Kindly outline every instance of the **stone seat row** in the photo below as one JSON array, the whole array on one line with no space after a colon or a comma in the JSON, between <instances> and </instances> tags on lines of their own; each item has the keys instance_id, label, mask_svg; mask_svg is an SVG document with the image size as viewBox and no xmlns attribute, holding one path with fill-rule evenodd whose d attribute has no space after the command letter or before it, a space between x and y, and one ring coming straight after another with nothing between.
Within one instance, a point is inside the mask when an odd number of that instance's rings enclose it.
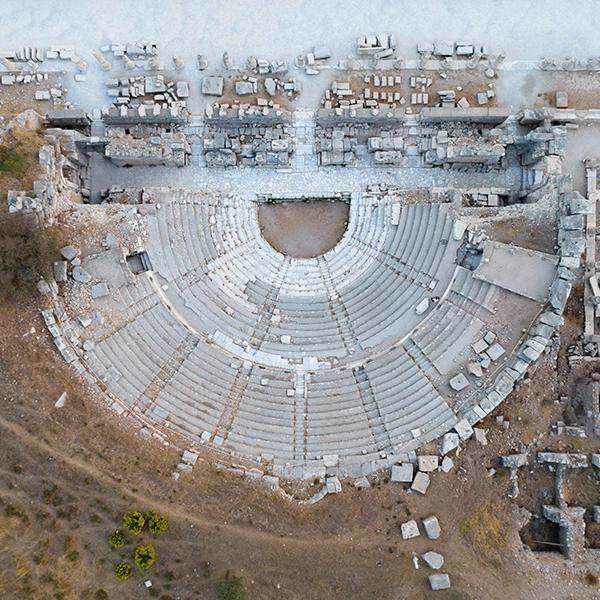
<instances>
[{"instance_id":1,"label":"stone seat row","mask_svg":"<svg viewBox=\"0 0 600 600\"><path fill-rule=\"evenodd\" d=\"M249 306L240 295L253 296L256 302L260 297L265 304L270 290L267 277L252 280L249 275L255 265L240 264L244 257L242 253L226 266L226 276L218 279L220 285L216 286L210 277L203 279L199 273L200 280L182 292L189 307L202 307L202 314L216 317L214 328L202 328L209 333L221 328L231 337L252 333L260 339L265 339L265 350L281 354L294 354L293 348L299 348L299 353L321 353L343 356L347 351L343 341L336 332L340 327L328 308L325 312L325 297L322 305L313 310L312 301L309 309L302 311L302 297L292 298L298 308L290 314L285 313L289 296L284 295L282 286L273 311L278 317L278 326L270 327L271 319L256 319L260 306ZM371 334L373 338L371 345L376 345L395 332L388 330L391 323L400 322L397 311L402 308L407 312L420 300L414 289L411 297L414 301L406 302L405 290L401 293L392 287L405 283L399 278L389 276L389 267L384 266L366 272L370 275L359 285L354 285L349 293L353 297L362 294L358 308L362 313L350 314L357 330L361 328L369 335L370 324L375 321L381 324L380 328ZM414 213L425 214L429 217L420 219L421 224L416 239L420 240L432 228L433 222L440 223L434 227L438 236L447 235L452 222L448 218L438 219L439 205L412 205L404 212L409 215ZM390 309L385 319L374 319L372 308L374 293L381 294L383 285L392 289L385 296ZM427 243L418 245L421 257L430 257L428 268L445 256L442 247L431 253ZM287 335L298 339L298 343L285 348L278 340ZM231 303L229 317L223 317L225 302ZM257 266L265 265L268 260L255 261ZM264 329L257 333L256 324L264 325ZM319 339L335 340L324 344ZM320 279L329 277L321 272ZM196 204L182 206L196 208ZM347 311L351 313L352 300ZM282 258L276 265L281 267ZM341 327L348 330L347 323ZM176 227L174 222L169 227ZM206 311L207 306L213 310ZM364 345L370 344L365 340Z\"/></svg>"}]
</instances>

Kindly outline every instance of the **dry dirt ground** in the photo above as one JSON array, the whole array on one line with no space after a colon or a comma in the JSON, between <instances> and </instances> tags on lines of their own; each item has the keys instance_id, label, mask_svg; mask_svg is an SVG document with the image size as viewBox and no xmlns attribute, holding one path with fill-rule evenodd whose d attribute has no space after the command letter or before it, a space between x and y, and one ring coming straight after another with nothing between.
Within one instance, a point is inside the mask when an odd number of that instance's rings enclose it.
<instances>
[{"instance_id":1,"label":"dry dirt ground","mask_svg":"<svg viewBox=\"0 0 600 600\"><path fill-rule=\"evenodd\" d=\"M346 229L349 216L349 204L345 202L336 202L324 200L318 200L307 202L289 202L262 204L258 206L258 219L263 237L279 252L297 258L307 258L319 256L335 246L341 239Z\"/></svg>"},{"instance_id":2,"label":"dry dirt ground","mask_svg":"<svg viewBox=\"0 0 600 600\"><path fill-rule=\"evenodd\" d=\"M449 475L437 474L426 497L411 496L400 486L382 482L365 491L345 485L342 494L327 498L311 508L302 508L252 482L214 469L201 460L192 474L175 483L169 475L178 459L176 451L139 436L135 423L124 423L107 411L91 390L85 389L53 352L35 306L6 305L0 313L3 342L0 346L0 584L2 598L63 599L93 598L103 588L110 598L215 598L215 585L228 571L242 577L248 599L290 598L399 599L555 599L599 597L598 587L581 573L567 575L557 554L542 564L520 545L515 506L505 499L506 478L488 476L487 469L497 465L496 457L521 443L536 441L539 447L548 447L549 438L539 435L557 409L553 403L554 364L545 365L499 410L512 424L507 432L488 418L489 446L470 441L458 458L456 470ZM137 571L128 582L118 582L111 573L118 558L105 539L118 524L121 513L130 508L155 509L170 517L171 530L156 542L158 561L148 574ZM438 550L447 558L444 570L452 576L453 589L433 594L427 587L428 568L413 569L412 552ZM399 523L412 517L425 517L431 513L439 516L444 534L436 541L400 539ZM55 409L53 403L64 390L69 394L65 409ZM150 592L142 584L148 577L154 582ZM543 564L556 564L556 569L542 569Z\"/></svg>"}]
</instances>

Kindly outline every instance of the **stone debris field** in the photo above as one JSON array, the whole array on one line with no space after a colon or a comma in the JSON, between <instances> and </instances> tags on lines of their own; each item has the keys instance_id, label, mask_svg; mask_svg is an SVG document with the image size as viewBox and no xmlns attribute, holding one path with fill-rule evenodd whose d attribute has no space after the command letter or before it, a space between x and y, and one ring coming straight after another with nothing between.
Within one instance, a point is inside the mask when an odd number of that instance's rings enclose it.
<instances>
[{"instance_id":1,"label":"stone debris field","mask_svg":"<svg viewBox=\"0 0 600 600\"><path fill-rule=\"evenodd\" d=\"M54 278L39 281L43 318L60 357L107 402L117 419L131 419L145 433L182 451L173 479L187 474L206 450L220 467L256 477L277 489L283 481L320 481L320 491L301 502L310 504L341 491L344 481L365 488L378 473L418 495L426 495L432 478L453 472L455 455L472 439L486 446L486 430L478 425L520 385L534 377L537 362L558 354L570 294L580 288L584 329L567 357L586 403L578 422L554 424L557 433L593 438L600 436L599 381L588 373L600 359L598 324L600 293L596 270L597 171L600 155L576 156L576 168L585 172L585 186L573 185L568 141L584 127L598 127L600 107L579 107L570 88L556 89L547 104L508 101L506 78L600 74L599 57L509 56L474 29L468 37L419 39L407 50L391 19L385 32L370 30L348 37L343 53L338 39L317 38L283 57L280 39L272 55L227 52L227 38L203 51L183 47L163 52L161 38L109 38L90 49L57 38L53 44L0 49L0 99L17 88L30 99L46 138L39 154L40 176L31 189L8 192L8 211L36 214L45 225L60 222L65 211L106 224L99 239L77 234L54 264ZM317 201L348 205L344 235L331 249L312 258L297 258L264 238L258 207ZM585 544L584 509L567 505L562 486L566 469L589 467L587 454L539 452L533 461L556 472L555 504L543 505L543 517L560 527L563 552L571 561L599 560ZM451 587L443 556L433 548L412 560L426 564L431 591ZM528 456L522 452L501 458L511 480L510 498L517 498ZM401 523L401 538L441 535L435 516ZM501 228L505 218L541 224L543 243Z\"/></svg>"}]
</instances>

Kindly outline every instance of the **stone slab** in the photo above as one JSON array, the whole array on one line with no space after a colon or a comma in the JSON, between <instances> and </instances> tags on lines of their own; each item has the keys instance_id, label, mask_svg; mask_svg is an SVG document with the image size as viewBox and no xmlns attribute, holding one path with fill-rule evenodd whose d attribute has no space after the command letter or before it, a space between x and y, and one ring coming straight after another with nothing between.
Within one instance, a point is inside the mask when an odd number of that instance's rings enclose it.
<instances>
[{"instance_id":1,"label":"stone slab","mask_svg":"<svg viewBox=\"0 0 600 600\"><path fill-rule=\"evenodd\" d=\"M450 577L446 574L436 574L428 576L430 586L433 591L437 591L451 588Z\"/></svg>"},{"instance_id":2,"label":"stone slab","mask_svg":"<svg viewBox=\"0 0 600 600\"><path fill-rule=\"evenodd\" d=\"M444 559L443 555L437 552L432 551L428 551L421 555L421 557L427 565L431 568L436 570L441 568L444 563Z\"/></svg>"},{"instance_id":3,"label":"stone slab","mask_svg":"<svg viewBox=\"0 0 600 600\"><path fill-rule=\"evenodd\" d=\"M431 516L422 520L422 524L424 528L426 534L428 538L434 540L439 538L441 534L441 529L438 520L436 516Z\"/></svg>"},{"instance_id":4,"label":"stone slab","mask_svg":"<svg viewBox=\"0 0 600 600\"><path fill-rule=\"evenodd\" d=\"M416 520L413 519L406 522L402 523L400 527L401 529L401 534L403 539L410 539L415 538L420 536L420 532Z\"/></svg>"},{"instance_id":5,"label":"stone slab","mask_svg":"<svg viewBox=\"0 0 600 600\"><path fill-rule=\"evenodd\" d=\"M428 474L418 471L415 477L411 486L411 490L413 490L419 493L424 495L427 491L430 484L430 477Z\"/></svg>"},{"instance_id":6,"label":"stone slab","mask_svg":"<svg viewBox=\"0 0 600 600\"><path fill-rule=\"evenodd\" d=\"M414 475L414 465L410 463L403 463L399 465L393 465L391 471L391 482L399 482L412 483Z\"/></svg>"}]
</instances>

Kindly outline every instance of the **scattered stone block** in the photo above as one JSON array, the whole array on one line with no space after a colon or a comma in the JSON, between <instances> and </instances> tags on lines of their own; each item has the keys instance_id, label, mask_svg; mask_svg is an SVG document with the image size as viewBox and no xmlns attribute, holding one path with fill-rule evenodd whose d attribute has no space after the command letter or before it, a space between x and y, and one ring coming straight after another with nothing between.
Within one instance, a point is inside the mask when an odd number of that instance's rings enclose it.
<instances>
[{"instance_id":1,"label":"scattered stone block","mask_svg":"<svg viewBox=\"0 0 600 600\"><path fill-rule=\"evenodd\" d=\"M198 455L194 452L187 450L185 450L182 455L182 460L186 463L191 465L195 465L198 459Z\"/></svg>"},{"instance_id":2,"label":"scattered stone block","mask_svg":"<svg viewBox=\"0 0 600 600\"><path fill-rule=\"evenodd\" d=\"M480 105L484 105L488 103L489 102L489 98L486 91L482 92L480 92L476 94L478 104Z\"/></svg>"},{"instance_id":3,"label":"scattered stone block","mask_svg":"<svg viewBox=\"0 0 600 600\"><path fill-rule=\"evenodd\" d=\"M420 532L416 520L413 519L408 521L401 524L401 534L403 539L410 539L415 538L420 536Z\"/></svg>"},{"instance_id":4,"label":"scattered stone block","mask_svg":"<svg viewBox=\"0 0 600 600\"><path fill-rule=\"evenodd\" d=\"M86 328L87 327L91 325L92 321L91 317L85 316L80 316L77 318L82 327Z\"/></svg>"},{"instance_id":5,"label":"scattered stone block","mask_svg":"<svg viewBox=\"0 0 600 600\"><path fill-rule=\"evenodd\" d=\"M456 220L453 225L453 239L457 241L461 241L467 228L466 222L460 220Z\"/></svg>"},{"instance_id":6,"label":"scattered stone block","mask_svg":"<svg viewBox=\"0 0 600 600\"><path fill-rule=\"evenodd\" d=\"M427 42L419 42L417 45L417 52L420 54L433 54L434 50L434 47L433 43Z\"/></svg>"},{"instance_id":7,"label":"scattered stone block","mask_svg":"<svg viewBox=\"0 0 600 600\"><path fill-rule=\"evenodd\" d=\"M463 373L460 373L455 376L449 380L449 384L452 389L456 391L460 391L464 389L469 386L469 381Z\"/></svg>"},{"instance_id":8,"label":"scattered stone block","mask_svg":"<svg viewBox=\"0 0 600 600\"><path fill-rule=\"evenodd\" d=\"M469 44L467 45L457 45L456 48L456 52L457 56L470 56L474 54L474 49L473 45Z\"/></svg>"},{"instance_id":9,"label":"scattered stone block","mask_svg":"<svg viewBox=\"0 0 600 600\"><path fill-rule=\"evenodd\" d=\"M254 93L254 85L249 81L240 81L235 81L235 91L237 95L250 95Z\"/></svg>"},{"instance_id":10,"label":"scattered stone block","mask_svg":"<svg viewBox=\"0 0 600 600\"><path fill-rule=\"evenodd\" d=\"M448 456L444 456L442 460L441 465L440 467L442 472L447 473L451 471L453 469L454 465L454 461Z\"/></svg>"},{"instance_id":11,"label":"scattered stone block","mask_svg":"<svg viewBox=\"0 0 600 600\"><path fill-rule=\"evenodd\" d=\"M223 77L213 76L208 77L203 77L201 85L201 90L202 94L207 95L222 96L224 83Z\"/></svg>"},{"instance_id":12,"label":"scattered stone block","mask_svg":"<svg viewBox=\"0 0 600 600\"><path fill-rule=\"evenodd\" d=\"M354 488L355 487L359 489L370 488L370 483L367 477L366 476L362 476L357 478L353 481Z\"/></svg>"},{"instance_id":13,"label":"scattered stone block","mask_svg":"<svg viewBox=\"0 0 600 600\"><path fill-rule=\"evenodd\" d=\"M429 551L421 555L421 557L427 565L431 568L436 570L441 568L444 563L444 559L443 555L437 552Z\"/></svg>"},{"instance_id":14,"label":"scattered stone block","mask_svg":"<svg viewBox=\"0 0 600 600\"><path fill-rule=\"evenodd\" d=\"M482 338L476 342L471 346L474 351L478 354L480 354L484 352L488 349L489 345L486 341L486 340Z\"/></svg>"},{"instance_id":15,"label":"scattered stone block","mask_svg":"<svg viewBox=\"0 0 600 600\"><path fill-rule=\"evenodd\" d=\"M483 369L481 363L476 363L472 362L467 365L467 370L468 368L469 373L475 377L479 378L483 376Z\"/></svg>"},{"instance_id":16,"label":"scattered stone block","mask_svg":"<svg viewBox=\"0 0 600 600\"><path fill-rule=\"evenodd\" d=\"M53 267L54 277L55 281L59 283L67 281L67 261L55 261Z\"/></svg>"},{"instance_id":17,"label":"scattered stone block","mask_svg":"<svg viewBox=\"0 0 600 600\"><path fill-rule=\"evenodd\" d=\"M469 438L473 435L473 429L469 422L465 419L461 419L454 427L455 432L456 431L459 436L461 440L465 440Z\"/></svg>"},{"instance_id":18,"label":"scattered stone block","mask_svg":"<svg viewBox=\"0 0 600 600\"><path fill-rule=\"evenodd\" d=\"M313 54L315 60L324 60L330 58L332 54L329 46L325 45L319 45L314 47Z\"/></svg>"},{"instance_id":19,"label":"scattered stone block","mask_svg":"<svg viewBox=\"0 0 600 600\"><path fill-rule=\"evenodd\" d=\"M458 433L449 432L443 435L442 442L441 451L442 455L445 455L451 451L458 447L460 439Z\"/></svg>"},{"instance_id":20,"label":"scattered stone block","mask_svg":"<svg viewBox=\"0 0 600 600\"><path fill-rule=\"evenodd\" d=\"M106 282L102 282L92 285L91 290L91 295L93 299L101 298L109 295L109 290L108 286Z\"/></svg>"},{"instance_id":21,"label":"scattered stone block","mask_svg":"<svg viewBox=\"0 0 600 600\"><path fill-rule=\"evenodd\" d=\"M275 80L272 78L266 78L264 82L265 90L269 96L275 96L275 95L277 91L277 86Z\"/></svg>"},{"instance_id":22,"label":"scattered stone block","mask_svg":"<svg viewBox=\"0 0 600 600\"><path fill-rule=\"evenodd\" d=\"M72 275L73 279L78 282L84 284L91 282L91 275L83 268L79 266L75 266L73 270Z\"/></svg>"},{"instance_id":23,"label":"scattered stone block","mask_svg":"<svg viewBox=\"0 0 600 600\"><path fill-rule=\"evenodd\" d=\"M433 591L437 591L447 589L451 587L449 576L446 574L436 574L428 576L430 586Z\"/></svg>"},{"instance_id":24,"label":"scattered stone block","mask_svg":"<svg viewBox=\"0 0 600 600\"><path fill-rule=\"evenodd\" d=\"M403 463L399 465L393 465L391 471L391 481L394 482L412 483L414 475L414 465L410 463Z\"/></svg>"},{"instance_id":25,"label":"scattered stone block","mask_svg":"<svg viewBox=\"0 0 600 600\"><path fill-rule=\"evenodd\" d=\"M481 428L473 428L474 433L476 441L485 446L487 443L486 430Z\"/></svg>"},{"instance_id":26,"label":"scattered stone block","mask_svg":"<svg viewBox=\"0 0 600 600\"><path fill-rule=\"evenodd\" d=\"M451 57L454 53L454 44L446 41L436 41L434 47L434 54L441 56L447 57Z\"/></svg>"},{"instance_id":27,"label":"scattered stone block","mask_svg":"<svg viewBox=\"0 0 600 600\"><path fill-rule=\"evenodd\" d=\"M495 361L505 354L505 349L499 343L495 343L487 349L485 353L487 354L492 361Z\"/></svg>"},{"instance_id":28,"label":"scattered stone block","mask_svg":"<svg viewBox=\"0 0 600 600\"><path fill-rule=\"evenodd\" d=\"M55 407L58 408L62 408L65 406L67 397L67 393L63 392L60 396L55 403Z\"/></svg>"},{"instance_id":29,"label":"scattered stone block","mask_svg":"<svg viewBox=\"0 0 600 600\"><path fill-rule=\"evenodd\" d=\"M38 292L42 295L46 295L50 293L51 291L50 285L44 279L40 279L37 283L36 285Z\"/></svg>"},{"instance_id":30,"label":"scattered stone block","mask_svg":"<svg viewBox=\"0 0 600 600\"><path fill-rule=\"evenodd\" d=\"M486 343L490 345L492 344L496 341L497 337L493 332L490 331L485 334L484 338L483 338Z\"/></svg>"},{"instance_id":31,"label":"scattered stone block","mask_svg":"<svg viewBox=\"0 0 600 600\"><path fill-rule=\"evenodd\" d=\"M69 245L64 247L60 250L60 254L62 255L65 260L71 261L75 258L76 258L79 253L79 250L73 246Z\"/></svg>"},{"instance_id":32,"label":"scattered stone block","mask_svg":"<svg viewBox=\"0 0 600 600\"><path fill-rule=\"evenodd\" d=\"M600 523L600 505L594 505L593 508L593 519L595 523Z\"/></svg>"},{"instance_id":33,"label":"scattered stone block","mask_svg":"<svg viewBox=\"0 0 600 600\"><path fill-rule=\"evenodd\" d=\"M425 313L429 307L429 298L426 297L418 303L415 307L415 311L417 315L421 315Z\"/></svg>"},{"instance_id":34,"label":"scattered stone block","mask_svg":"<svg viewBox=\"0 0 600 600\"><path fill-rule=\"evenodd\" d=\"M341 483L338 477L334 476L330 477L327 477L326 482L326 487L327 493L334 494L341 493L342 489Z\"/></svg>"},{"instance_id":35,"label":"scattered stone block","mask_svg":"<svg viewBox=\"0 0 600 600\"><path fill-rule=\"evenodd\" d=\"M413 490L423 495L425 495L430 484L430 477L428 474L418 471L415 477L411 486L411 490Z\"/></svg>"},{"instance_id":36,"label":"scattered stone block","mask_svg":"<svg viewBox=\"0 0 600 600\"><path fill-rule=\"evenodd\" d=\"M187 81L177 81L176 88L176 95L180 98L187 98L189 95L189 85Z\"/></svg>"},{"instance_id":37,"label":"scattered stone block","mask_svg":"<svg viewBox=\"0 0 600 600\"><path fill-rule=\"evenodd\" d=\"M436 455L422 455L418 457L418 467L420 471L425 472L432 472L438 469L439 457Z\"/></svg>"},{"instance_id":38,"label":"scattered stone block","mask_svg":"<svg viewBox=\"0 0 600 600\"><path fill-rule=\"evenodd\" d=\"M436 516L431 516L423 520L422 523L428 538L434 540L439 538L441 534L441 529L438 520Z\"/></svg>"}]
</instances>

